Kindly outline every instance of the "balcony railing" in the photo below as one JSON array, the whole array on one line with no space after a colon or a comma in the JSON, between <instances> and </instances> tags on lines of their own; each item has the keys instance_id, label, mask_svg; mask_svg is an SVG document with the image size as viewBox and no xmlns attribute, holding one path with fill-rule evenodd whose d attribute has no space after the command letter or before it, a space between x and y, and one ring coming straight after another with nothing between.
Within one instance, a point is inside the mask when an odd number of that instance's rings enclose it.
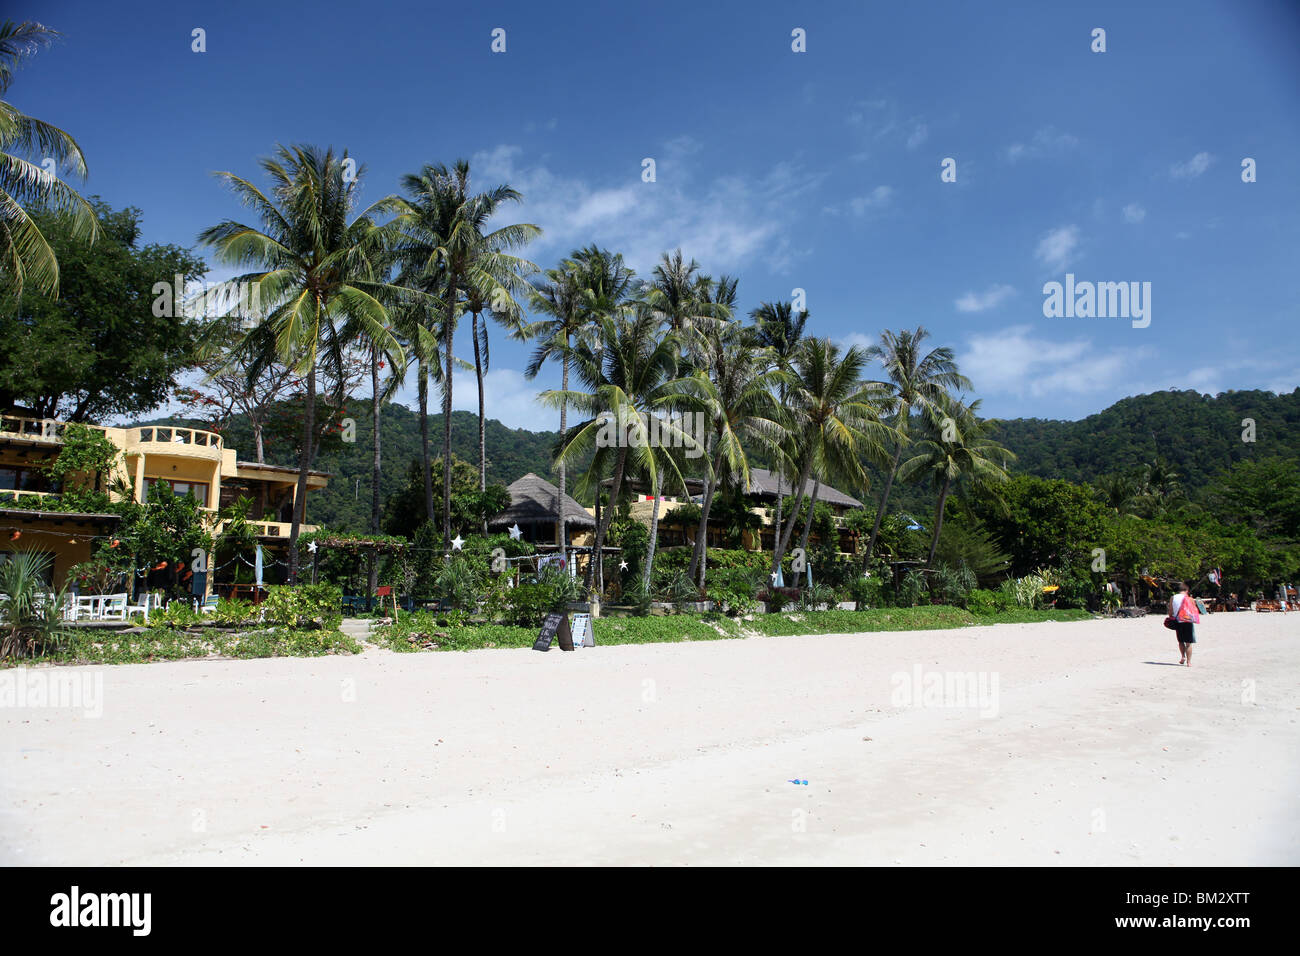
<instances>
[{"instance_id":1,"label":"balcony railing","mask_svg":"<svg viewBox=\"0 0 1300 956\"><path fill-rule=\"evenodd\" d=\"M280 538L289 539L291 531L291 522L284 522L250 519L245 522L253 531L255 535L262 537ZM305 534L317 530L318 526L304 523L300 527L300 533ZM229 524L227 520L217 525L214 533L218 535L225 532Z\"/></svg>"},{"instance_id":2,"label":"balcony railing","mask_svg":"<svg viewBox=\"0 0 1300 956\"><path fill-rule=\"evenodd\" d=\"M47 418L41 419L7 415L0 415L0 436L12 436L28 440L61 443L64 430L68 423L54 419ZM107 431L103 426L87 425L89 429L103 433Z\"/></svg>"},{"instance_id":3,"label":"balcony railing","mask_svg":"<svg viewBox=\"0 0 1300 956\"><path fill-rule=\"evenodd\" d=\"M41 506L47 502L52 506L49 510L58 510L60 499L59 492L32 490L6 490L0 492L0 507L16 507L26 510L44 510Z\"/></svg>"},{"instance_id":4,"label":"balcony railing","mask_svg":"<svg viewBox=\"0 0 1300 956\"><path fill-rule=\"evenodd\" d=\"M215 433L197 429L171 426L147 426L136 429L136 440L141 443L160 443L201 447L214 449L219 452L222 448L222 437Z\"/></svg>"}]
</instances>

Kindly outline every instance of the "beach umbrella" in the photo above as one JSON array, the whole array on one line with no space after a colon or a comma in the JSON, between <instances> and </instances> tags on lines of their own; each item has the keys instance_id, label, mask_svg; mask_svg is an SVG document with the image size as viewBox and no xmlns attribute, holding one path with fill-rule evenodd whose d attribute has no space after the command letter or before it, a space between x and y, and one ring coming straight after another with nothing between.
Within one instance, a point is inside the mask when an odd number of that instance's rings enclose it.
<instances>
[{"instance_id":1,"label":"beach umbrella","mask_svg":"<svg viewBox=\"0 0 1300 956\"><path fill-rule=\"evenodd\" d=\"M261 587L263 583L263 553L260 544L256 545L255 562L255 582L258 587Z\"/></svg>"}]
</instances>

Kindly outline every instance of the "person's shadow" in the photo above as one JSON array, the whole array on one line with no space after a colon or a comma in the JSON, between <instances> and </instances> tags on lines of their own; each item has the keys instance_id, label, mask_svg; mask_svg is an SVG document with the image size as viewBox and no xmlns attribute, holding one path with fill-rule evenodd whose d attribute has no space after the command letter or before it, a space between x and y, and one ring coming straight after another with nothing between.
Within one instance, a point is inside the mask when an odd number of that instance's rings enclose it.
<instances>
[{"instance_id":1,"label":"person's shadow","mask_svg":"<svg viewBox=\"0 0 1300 956\"><path fill-rule=\"evenodd\" d=\"M1170 662L1165 662L1145 661L1144 663L1149 665L1158 666L1181 666L1177 664Z\"/></svg>"}]
</instances>

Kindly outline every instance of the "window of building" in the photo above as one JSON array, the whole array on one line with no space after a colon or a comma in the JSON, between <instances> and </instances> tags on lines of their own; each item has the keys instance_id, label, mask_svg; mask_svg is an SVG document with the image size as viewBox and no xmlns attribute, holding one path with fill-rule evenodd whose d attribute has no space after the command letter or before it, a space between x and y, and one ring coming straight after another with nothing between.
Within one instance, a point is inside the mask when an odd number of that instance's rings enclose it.
<instances>
[{"instance_id":1,"label":"window of building","mask_svg":"<svg viewBox=\"0 0 1300 956\"><path fill-rule=\"evenodd\" d=\"M0 468L0 491L45 491L50 489L50 483L47 475L41 470L30 466L4 465Z\"/></svg>"},{"instance_id":2,"label":"window of building","mask_svg":"<svg viewBox=\"0 0 1300 956\"><path fill-rule=\"evenodd\" d=\"M178 496L188 495L197 499L205 507L208 500L209 484L204 482L198 482L164 479L146 478L144 483L146 500L154 484L160 481L170 486L173 493Z\"/></svg>"}]
</instances>

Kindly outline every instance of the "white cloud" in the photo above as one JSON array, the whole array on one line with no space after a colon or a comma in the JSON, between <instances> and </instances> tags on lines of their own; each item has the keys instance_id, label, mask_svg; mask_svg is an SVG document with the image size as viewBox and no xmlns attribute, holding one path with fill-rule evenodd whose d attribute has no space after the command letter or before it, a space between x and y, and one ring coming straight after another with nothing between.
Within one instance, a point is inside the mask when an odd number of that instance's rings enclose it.
<instances>
[{"instance_id":1,"label":"white cloud","mask_svg":"<svg viewBox=\"0 0 1300 956\"><path fill-rule=\"evenodd\" d=\"M917 148L928 140L928 125L919 117L903 117L898 102L887 98L880 98L868 101L862 101L845 116L847 124L863 131L872 142L887 144L901 142L910 150ZM869 153L854 154L854 159L865 158Z\"/></svg>"},{"instance_id":2,"label":"white cloud","mask_svg":"<svg viewBox=\"0 0 1300 956\"><path fill-rule=\"evenodd\" d=\"M1170 175L1176 179L1190 179L1198 177L1206 171L1214 161L1212 156L1207 152L1198 153L1187 161L1174 164L1170 169Z\"/></svg>"},{"instance_id":3,"label":"white cloud","mask_svg":"<svg viewBox=\"0 0 1300 956\"><path fill-rule=\"evenodd\" d=\"M663 253L680 247L687 256L698 259L707 272L732 271L760 258L780 264L791 261L795 254L781 244L788 224L802 212L797 199L819 185L825 174L811 173L794 163L777 163L763 177L726 176L696 187L691 184L687 158L700 148L690 137L679 137L665 144L656 158L656 183L642 182L640 156L628 160L628 173L621 182L596 184L555 172L541 162L528 160L519 146L502 145L471 157L471 167L483 181L508 182L524 195L524 204L507 209L510 220L536 223L545 231L543 237L528 247L524 254L540 264L592 241L622 254L639 275L648 274Z\"/></svg>"},{"instance_id":4,"label":"white cloud","mask_svg":"<svg viewBox=\"0 0 1300 956\"><path fill-rule=\"evenodd\" d=\"M992 332L971 335L960 358L961 369L971 380L978 394L997 394L1036 398L1067 393L1077 394L1104 393L1131 380L1131 376L1154 351L1154 347L1100 349L1087 338L1065 338L1049 329L1037 335L1032 326L1023 325Z\"/></svg>"},{"instance_id":5,"label":"white cloud","mask_svg":"<svg viewBox=\"0 0 1300 956\"><path fill-rule=\"evenodd\" d=\"M997 306L1015 294L1015 290L1012 286L1004 284L994 284L982 293L968 292L953 302L959 312L982 312Z\"/></svg>"},{"instance_id":6,"label":"white cloud","mask_svg":"<svg viewBox=\"0 0 1300 956\"><path fill-rule=\"evenodd\" d=\"M837 339L835 343L845 350L851 347L856 346L863 349L867 349L879 344L877 339L864 333L858 332L851 332Z\"/></svg>"},{"instance_id":7,"label":"white cloud","mask_svg":"<svg viewBox=\"0 0 1300 956\"><path fill-rule=\"evenodd\" d=\"M882 210L891 204L894 193L892 187L885 185L876 186L869 194L852 198L840 206L823 206L823 212L830 215L837 216L847 213L860 217L864 217L870 213Z\"/></svg>"},{"instance_id":8,"label":"white cloud","mask_svg":"<svg viewBox=\"0 0 1300 956\"><path fill-rule=\"evenodd\" d=\"M893 189L886 185L881 185L873 189L869 195L852 198L849 202L849 207L855 215L862 216L871 211L880 209L889 205L893 196Z\"/></svg>"},{"instance_id":9,"label":"white cloud","mask_svg":"<svg viewBox=\"0 0 1300 956\"><path fill-rule=\"evenodd\" d=\"M1140 223L1146 217L1146 210L1139 204L1135 203L1131 203L1123 207L1123 215L1126 222L1133 224Z\"/></svg>"},{"instance_id":10,"label":"white cloud","mask_svg":"<svg viewBox=\"0 0 1300 956\"><path fill-rule=\"evenodd\" d=\"M1020 325L971 335L957 355L963 372L971 379L977 393L995 399L1017 399L1012 415L1034 414L1022 400L1051 399L1058 405L1069 405L1072 398L1094 411L1126 396L1151 393L1171 388L1192 389L1214 395L1230 388L1263 388L1280 393L1289 392L1300 384L1294 373L1295 354L1217 360L1214 364L1186 369L1158 361L1161 348L1148 337L1135 334L1122 345L1112 327L1070 326L1077 334L1067 337L1059 320L1047 326Z\"/></svg>"},{"instance_id":11,"label":"white cloud","mask_svg":"<svg viewBox=\"0 0 1300 956\"><path fill-rule=\"evenodd\" d=\"M1035 252L1036 258L1053 270L1060 270L1068 266L1079 243L1079 229L1075 224L1056 228L1045 235L1040 241Z\"/></svg>"},{"instance_id":12,"label":"white cloud","mask_svg":"<svg viewBox=\"0 0 1300 956\"><path fill-rule=\"evenodd\" d=\"M1051 125L1038 129L1028 144L1019 142L1011 144L1005 151L1006 160L1013 163L1023 159L1038 158L1064 152L1074 148L1079 142L1076 136L1058 130Z\"/></svg>"}]
</instances>

